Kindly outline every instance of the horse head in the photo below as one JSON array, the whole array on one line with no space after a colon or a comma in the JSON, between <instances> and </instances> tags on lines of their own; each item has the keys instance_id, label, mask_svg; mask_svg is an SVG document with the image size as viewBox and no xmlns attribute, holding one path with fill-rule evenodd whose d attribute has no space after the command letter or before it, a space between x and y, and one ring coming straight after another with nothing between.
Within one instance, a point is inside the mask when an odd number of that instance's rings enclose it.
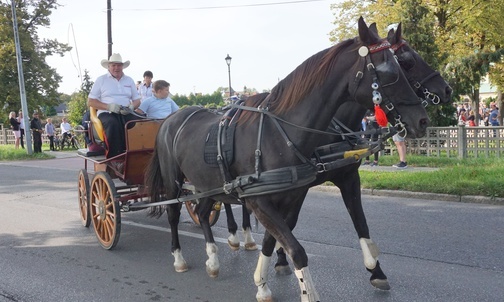
<instances>
[{"instance_id":1,"label":"horse head","mask_svg":"<svg viewBox=\"0 0 504 302\"><path fill-rule=\"evenodd\" d=\"M429 120L421 101L411 87L391 48L391 44L388 40L380 38L373 26L368 27L361 16L358 23L359 27L358 52L358 62L353 70L353 79L349 87L351 95L364 107L377 113L385 113L388 121L397 128L401 135L413 138L424 136Z\"/></svg>"},{"instance_id":2,"label":"horse head","mask_svg":"<svg viewBox=\"0 0 504 302\"><path fill-rule=\"evenodd\" d=\"M423 59L402 37L401 23L400 22L396 30L392 29L388 32L387 40L393 46L391 46L401 66L411 85L415 90L418 96L426 100L428 103L436 105L440 103L446 104L451 102L451 97L452 89L441 76L440 73L432 69Z\"/></svg>"}]
</instances>

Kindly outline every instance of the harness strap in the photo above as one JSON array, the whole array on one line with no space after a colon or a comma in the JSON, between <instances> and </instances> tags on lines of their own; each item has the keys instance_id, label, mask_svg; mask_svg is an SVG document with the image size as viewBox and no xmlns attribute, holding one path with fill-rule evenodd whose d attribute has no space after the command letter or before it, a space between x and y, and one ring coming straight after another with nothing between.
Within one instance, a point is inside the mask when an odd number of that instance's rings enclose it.
<instances>
[{"instance_id":1,"label":"harness strap","mask_svg":"<svg viewBox=\"0 0 504 302\"><path fill-rule=\"evenodd\" d=\"M188 116L186 118L177 130L177 131L173 140L173 150L175 158L176 158L176 149L181 130L182 130L187 122L197 113L203 111L201 110L206 110L205 108L201 108L193 112Z\"/></svg>"},{"instance_id":2,"label":"harness strap","mask_svg":"<svg viewBox=\"0 0 504 302\"><path fill-rule=\"evenodd\" d=\"M283 129L275 118L272 118L272 120L275 125L282 136L286 142L287 145L303 163L310 163L309 159L304 156L296 147L289 138Z\"/></svg>"}]
</instances>

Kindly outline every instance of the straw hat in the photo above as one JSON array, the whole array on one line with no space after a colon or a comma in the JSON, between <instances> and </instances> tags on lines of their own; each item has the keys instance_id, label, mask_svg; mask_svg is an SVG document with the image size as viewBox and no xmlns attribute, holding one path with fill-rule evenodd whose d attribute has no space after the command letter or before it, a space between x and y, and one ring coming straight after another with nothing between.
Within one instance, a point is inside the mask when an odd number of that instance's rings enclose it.
<instances>
[{"instance_id":1,"label":"straw hat","mask_svg":"<svg viewBox=\"0 0 504 302\"><path fill-rule=\"evenodd\" d=\"M126 68L130 65L130 61L125 61L123 62L121 55L117 53L115 53L110 56L109 60L104 59L104 60L101 61L101 65L105 68L108 69L108 64L111 63L119 63L123 64L123 68L125 69Z\"/></svg>"}]
</instances>

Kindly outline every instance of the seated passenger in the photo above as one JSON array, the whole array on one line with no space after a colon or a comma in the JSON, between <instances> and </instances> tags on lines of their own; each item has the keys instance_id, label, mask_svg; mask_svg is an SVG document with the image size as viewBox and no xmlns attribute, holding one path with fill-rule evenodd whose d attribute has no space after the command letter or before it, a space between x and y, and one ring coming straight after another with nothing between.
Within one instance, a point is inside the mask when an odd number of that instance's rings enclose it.
<instances>
[{"instance_id":1,"label":"seated passenger","mask_svg":"<svg viewBox=\"0 0 504 302\"><path fill-rule=\"evenodd\" d=\"M68 121L66 117L64 117L61 122L60 127L62 138L61 143L61 147L63 150L64 145L67 140L71 140L71 132L70 132L72 128ZM72 147L76 148L75 147L74 142L72 140Z\"/></svg>"},{"instance_id":2,"label":"seated passenger","mask_svg":"<svg viewBox=\"0 0 504 302\"><path fill-rule=\"evenodd\" d=\"M88 97L88 105L98 110L97 114L99 119L102 123L105 133L106 157L109 158L116 156L124 152L126 147L124 126L128 121L138 119L127 110L121 110L121 106L128 107L133 111L140 105L140 98L134 80L123 73L123 69L130 65L129 61L123 61L121 55L116 53L111 55L109 60L102 60L101 64L104 68L109 69L107 73L97 78Z\"/></svg>"},{"instance_id":3,"label":"seated passenger","mask_svg":"<svg viewBox=\"0 0 504 302\"><path fill-rule=\"evenodd\" d=\"M141 114L146 114L148 118L161 119L165 118L169 115L179 109L178 105L169 97L170 92L169 91L170 84L163 80L159 80L154 83L154 96L144 99L136 111Z\"/></svg>"}]
</instances>

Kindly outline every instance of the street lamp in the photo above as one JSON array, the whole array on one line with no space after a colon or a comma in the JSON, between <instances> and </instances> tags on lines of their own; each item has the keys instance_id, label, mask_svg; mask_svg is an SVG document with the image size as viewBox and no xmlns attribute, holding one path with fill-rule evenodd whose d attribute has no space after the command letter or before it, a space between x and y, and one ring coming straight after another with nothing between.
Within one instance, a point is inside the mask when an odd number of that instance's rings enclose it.
<instances>
[{"instance_id":1,"label":"street lamp","mask_svg":"<svg viewBox=\"0 0 504 302\"><path fill-rule=\"evenodd\" d=\"M229 88L229 97L231 103L231 81L230 70L230 66L232 58L231 58L228 53L227 56L225 59L226 63L228 66L228 72Z\"/></svg>"}]
</instances>

